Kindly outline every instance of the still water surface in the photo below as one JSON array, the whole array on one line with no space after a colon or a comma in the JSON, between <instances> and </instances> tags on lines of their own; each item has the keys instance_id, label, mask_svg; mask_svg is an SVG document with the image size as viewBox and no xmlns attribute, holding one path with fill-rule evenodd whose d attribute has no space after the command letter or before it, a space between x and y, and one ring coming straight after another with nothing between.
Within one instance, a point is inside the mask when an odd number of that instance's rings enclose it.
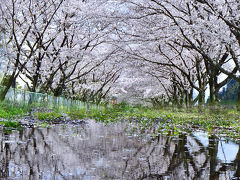
<instances>
[{"instance_id":1,"label":"still water surface","mask_svg":"<svg viewBox=\"0 0 240 180\"><path fill-rule=\"evenodd\" d=\"M137 135L126 130L126 124L113 124L107 125L90 121L87 125L81 125L75 126L67 125L56 125L50 128L29 128L19 132L14 132L7 134L1 131L0 140L0 179L39 179L50 180L55 179L59 180L63 179L70 180L77 179L81 180L116 179L155 179L166 180L171 179L175 180L188 179L238 179L240 176L240 153L239 144L212 136L208 136L201 132L197 132L189 134L181 134L177 137L162 135L154 138L146 134Z\"/></svg>"}]
</instances>

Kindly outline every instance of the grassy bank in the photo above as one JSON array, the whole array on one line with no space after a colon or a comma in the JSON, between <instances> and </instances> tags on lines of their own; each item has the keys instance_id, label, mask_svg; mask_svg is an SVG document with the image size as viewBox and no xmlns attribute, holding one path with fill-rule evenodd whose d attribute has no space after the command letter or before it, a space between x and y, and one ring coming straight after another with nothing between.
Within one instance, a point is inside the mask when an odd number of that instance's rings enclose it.
<instances>
[{"instance_id":1,"label":"grassy bank","mask_svg":"<svg viewBox=\"0 0 240 180\"><path fill-rule=\"evenodd\" d=\"M155 134L161 133L176 134L183 131L194 131L200 129L209 133L233 138L236 140L240 140L240 113L234 109L230 109L218 107L214 109L210 108L204 108L200 110L197 108L186 109L166 108L157 109L142 107L133 107L125 103L109 107L102 106L98 108L89 108L91 109L74 107L66 109L54 109L48 112L45 111L33 113L33 117L45 123L57 121L64 115L69 116L69 119L94 119L101 122L107 123L123 121L129 122L135 126L135 129L142 132L151 130ZM0 103L0 118L6 119L8 121L14 117L19 116L24 116L28 112L30 108L25 108L18 106L12 106L5 103ZM5 126L12 123L1 123Z\"/></svg>"},{"instance_id":2,"label":"grassy bank","mask_svg":"<svg viewBox=\"0 0 240 180\"><path fill-rule=\"evenodd\" d=\"M128 121L135 124L137 130L144 131L152 130L156 134L160 132L169 134L177 134L181 132L200 130L207 131L210 135L213 134L233 138L236 140L240 140L240 113L235 109L230 109L218 107L219 108L205 108L201 109L195 108L187 109L167 108L159 109L139 107L132 107L128 105L124 104L120 104L113 107L102 110L96 109L92 109L88 111L86 109L74 110L74 108L66 113L72 118L91 118L105 123L123 121Z\"/></svg>"}]
</instances>

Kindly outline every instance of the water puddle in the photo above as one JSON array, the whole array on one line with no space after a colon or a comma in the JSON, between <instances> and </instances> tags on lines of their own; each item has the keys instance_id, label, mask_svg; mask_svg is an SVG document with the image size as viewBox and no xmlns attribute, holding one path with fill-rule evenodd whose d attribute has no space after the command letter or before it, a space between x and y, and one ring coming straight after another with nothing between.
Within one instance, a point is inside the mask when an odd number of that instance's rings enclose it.
<instances>
[{"instance_id":1,"label":"water puddle","mask_svg":"<svg viewBox=\"0 0 240 180\"><path fill-rule=\"evenodd\" d=\"M126 124L113 124L107 125L90 121L87 125L72 126L68 125L57 125L50 128L29 128L19 132L12 132L10 135L0 131L0 178L11 179L42 179L46 180L59 179L67 179L71 180L76 179L90 180L107 179L207 179L238 179L240 176L240 153L239 144L212 136L208 136L201 132L195 132L191 134L181 134L177 137L163 135L153 138L143 135L139 136L125 131Z\"/></svg>"}]
</instances>

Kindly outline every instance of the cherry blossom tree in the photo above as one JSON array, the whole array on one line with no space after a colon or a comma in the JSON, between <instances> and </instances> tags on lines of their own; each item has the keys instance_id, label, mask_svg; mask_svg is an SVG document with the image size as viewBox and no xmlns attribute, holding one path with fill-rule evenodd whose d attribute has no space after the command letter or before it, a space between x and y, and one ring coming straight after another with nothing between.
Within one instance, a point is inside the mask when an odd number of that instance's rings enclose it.
<instances>
[{"instance_id":1,"label":"cherry blossom tree","mask_svg":"<svg viewBox=\"0 0 240 180\"><path fill-rule=\"evenodd\" d=\"M10 68L7 73L13 72L9 81L9 84L2 95L2 100L8 89L18 76L25 82L29 90L33 92L39 91L42 92L52 92L56 96L62 95L69 83L76 81L91 72L96 70L102 63L111 57L115 50L100 45L105 43L111 29L110 24L106 18L100 17L100 13L104 13L105 1L93 1L85 3L78 1L73 1L69 2L65 1L20 1L4 2L1 7L2 20L7 22L0 27L10 30L3 33L7 35L7 49L9 50L9 67L15 69L11 72ZM16 58L12 59L11 55L16 55ZM13 21L8 22L10 16ZM97 6L100 11L95 11ZM17 50L13 49L17 46Z\"/></svg>"},{"instance_id":2,"label":"cherry blossom tree","mask_svg":"<svg viewBox=\"0 0 240 180\"><path fill-rule=\"evenodd\" d=\"M35 54L39 47L41 43L41 39L47 31L61 5L63 2L62 0L54 2L54 1L49 2L43 1L13 1L5 1L1 2L0 10L1 26L1 31L4 35L6 43L5 45L8 52L8 58L9 60L6 75L9 75L8 82L5 89L1 92L0 99L3 100L9 88L13 84L20 73L25 67L31 57ZM31 47L30 49L27 47Z\"/></svg>"},{"instance_id":3,"label":"cherry blossom tree","mask_svg":"<svg viewBox=\"0 0 240 180\"><path fill-rule=\"evenodd\" d=\"M125 31L120 31L124 37L128 39L129 44L138 46L138 51L128 48L126 51L138 58L148 62L168 66L172 66L182 73L183 76L187 77L190 86L191 86L199 92L199 98L200 102L204 102L204 96L207 84L210 88L210 102L215 102L218 98L218 90L222 87L232 78L228 77L221 81L219 77L221 72L218 67L229 67L229 57L228 59L229 46L225 43L227 38L231 43L230 33L225 33L226 25L218 17L205 13L205 18L199 15L199 11L204 12L198 9L195 3L187 0L178 2L169 0L164 1L152 0L150 1L126 1L130 4L129 7L133 7L134 13L130 17L129 25ZM237 73L237 68L231 68L230 73ZM189 54L194 56L189 58ZM139 25L135 25L137 21Z\"/></svg>"},{"instance_id":4,"label":"cherry blossom tree","mask_svg":"<svg viewBox=\"0 0 240 180\"><path fill-rule=\"evenodd\" d=\"M209 87L210 95L210 104L214 105L218 100L218 92L232 77L240 82L239 75L239 47L240 43L239 34L239 10L238 1L230 0L220 0L215 2L195 0L194 1L186 0L179 1L169 0L127 0L113 1L101 0L79 1L61 1L57 0L47 1L25 1L21 0L15 1L8 1L4 0L0 6L0 16L1 20L0 29L5 38L8 61L8 66L6 70L7 88L0 94L3 100L7 91L15 81L18 76L24 81L30 91L52 93L56 96L65 95L87 100L92 99L99 103L101 98L107 97L107 94L118 94L132 91L132 97L138 94L140 99L149 98L166 97L173 103L181 106L185 104L189 106L197 101L200 105L204 104L206 91ZM194 100L193 91L197 91L198 95ZM226 78L221 78L224 73Z\"/></svg>"},{"instance_id":5,"label":"cherry blossom tree","mask_svg":"<svg viewBox=\"0 0 240 180\"><path fill-rule=\"evenodd\" d=\"M224 1L211 2L206 0L207 1L200 1L196 0L194 6L198 11L199 16L201 16L213 29L212 31L216 33L219 40L221 40L221 45L224 45L226 47L224 56L232 63L227 66L221 66L214 61L214 59L209 58L207 55L203 54L212 66L219 71L225 74L231 78L233 78L239 82L240 81L239 76L239 55L240 35L239 26L240 28L239 19L240 9L239 5L239 1L230 0ZM209 16L213 19L217 19L215 20L222 25L218 26L216 25L216 21L212 21L206 18ZM238 107L240 103L240 92L238 95Z\"/></svg>"}]
</instances>

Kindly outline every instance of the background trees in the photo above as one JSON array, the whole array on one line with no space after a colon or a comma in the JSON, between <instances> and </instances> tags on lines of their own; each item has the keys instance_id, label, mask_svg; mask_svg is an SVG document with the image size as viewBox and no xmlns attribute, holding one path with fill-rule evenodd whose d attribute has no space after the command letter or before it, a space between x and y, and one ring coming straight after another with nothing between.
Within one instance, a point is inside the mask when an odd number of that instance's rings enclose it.
<instances>
[{"instance_id":1,"label":"background trees","mask_svg":"<svg viewBox=\"0 0 240 180\"><path fill-rule=\"evenodd\" d=\"M233 77L238 78L232 74L238 74L238 59L236 54L232 48L238 42L232 37L235 32L230 31L224 20L210 11L215 11L207 1L201 2L187 0L178 2L169 0L161 1L154 0L150 1L126 1L134 12L130 19L128 28L123 32L122 30L122 36L126 35L129 44L134 45L138 43L138 50L127 49L128 53L144 61L155 64L164 66L168 66L175 69L175 71L180 71L182 76L188 80L188 86L198 91L198 100L199 104L203 103L206 89L209 88L210 94L210 104L215 104L218 100L218 91ZM219 8L229 3L238 3L234 1L230 2L225 1L214 4ZM174 81L177 80L175 75ZM223 73L226 75L224 78ZM128 37L130 34L131 38Z\"/></svg>"}]
</instances>

